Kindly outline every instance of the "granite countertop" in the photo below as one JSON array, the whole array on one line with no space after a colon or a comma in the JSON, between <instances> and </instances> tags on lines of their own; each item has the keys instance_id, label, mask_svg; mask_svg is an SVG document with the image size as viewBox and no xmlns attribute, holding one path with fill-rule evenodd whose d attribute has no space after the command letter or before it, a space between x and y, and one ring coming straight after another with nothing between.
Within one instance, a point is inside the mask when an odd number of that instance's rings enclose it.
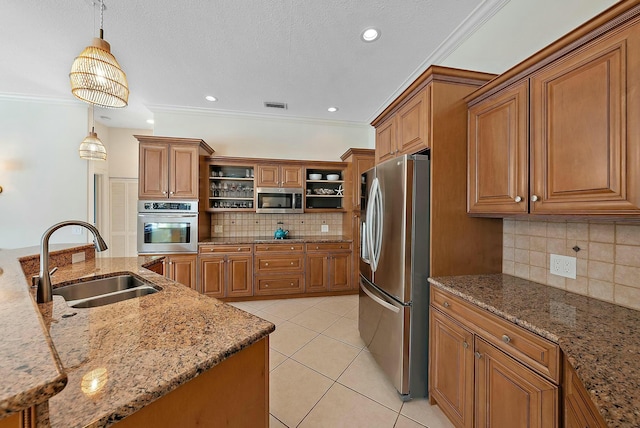
<instances>
[{"instance_id":1,"label":"granite countertop","mask_svg":"<svg viewBox=\"0 0 640 428\"><path fill-rule=\"evenodd\" d=\"M10 299L2 298L0 314L3 341L13 346L2 346L0 352L0 372L3 376L0 404L17 402L21 405L10 408L15 411L49 399L48 414L40 411L46 406L38 406L38 417L41 424L48 417L52 427L108 426L136 411L266 336L275 329L273 324L212 298L207 297L143 268L155 262L159 257L99 258L62 267L52 276L54 288L82 277L110 276L116 273L131 272L163 289L157 293L112 304L88 309L71 309L59 295L51 303L36 305L29 295L29 287L15 257L2 250L0 261L5 273L0 276L0 294L13 293ZM24 376L16 365L15 359L28 364L27 373L41 367L48 367L41 393L25 395L24 391L29 391L27 382L16 382ZM21 302L20 307L4 310L11 301ZM36 326L30 326L23 321L25 317ZM10 321L15 328L8 331ZM32 345L30 338L39 339ZM44 388L51 383L54 387Z\"/></svg>"},{"instance_id":2,"label":"granite countertop","mask_svg":"<svg viewBox=\"0 0 640 428\"><path fill-rule=\"evenodd\" d=\"M501 317L513 322L558 344L566 356L589 393L590 397L609 426L616 427L640 427L640 334L637 330L640 325L640 311L627 308L504 274L429 278L429 282Z\"/></svg>"},{"instance_id":3,"label":"granite countertop","mask_svg":"<svg viewBox=\"0 0 640 428\"><path fill-rule=\"evenodd\" d=\"M346 242L352 242L352 239L339 235L322 235L320 236L294 237L283 239L274 239L273 236L268 236L232 237L223 238L217 237L213 237L201 240L198 244L217 244L222 245L226 244L230 245L243 244L272 243L306 243L310 242L319 243Z\"/></svg>"}]
</instances>

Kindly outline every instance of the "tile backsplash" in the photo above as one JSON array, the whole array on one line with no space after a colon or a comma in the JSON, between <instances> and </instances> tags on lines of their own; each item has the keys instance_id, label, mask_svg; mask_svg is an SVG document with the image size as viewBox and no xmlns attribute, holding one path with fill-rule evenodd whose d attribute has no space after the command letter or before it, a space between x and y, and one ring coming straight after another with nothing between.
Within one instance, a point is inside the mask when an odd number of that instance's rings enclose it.
<instances>
[{"instance_id":1,"label":"tile backsplash","mask_svg":"<svg viewBox=\"0 0 640 428\"><path fill-rule=\"evenodd\" d=\"M267 214L245 213L226 212L213 214L211 226L212 236L225 238L232 237L261 236L259 237L272 236L279 226L289 231L289 236L294 237L333 235L342 235L342 213L316 213L294 214ZM321 232L322 225L328 226L328 232ZM216 226L222 226L222 232L216 232ZM282 225L277 224L282 221Z\"/></svg>"},{"instance_id":2,"label":"tile backsplash","mask_svg":"<svg viewBox=\"0 0 640 428\"><path fill-rule=\"evenodd\" d=\"M590 222L558 222L531 220L505 219L503 223L503 273L564 289L573 292L636 309L640 309L640 224L588 221ZM577 266L576 279L565 278L550 273L550 254L555 254L576 257ZM579 247L579 251L573 250L575 246Z\"/></svg>"}]
</instances>

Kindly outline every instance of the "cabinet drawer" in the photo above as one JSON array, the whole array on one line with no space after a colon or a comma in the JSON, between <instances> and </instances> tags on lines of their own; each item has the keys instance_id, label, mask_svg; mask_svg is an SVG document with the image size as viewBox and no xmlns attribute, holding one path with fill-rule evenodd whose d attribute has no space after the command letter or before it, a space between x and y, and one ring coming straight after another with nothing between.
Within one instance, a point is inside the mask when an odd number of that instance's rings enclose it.
<instances>
[{"instance_id":1,"label":"cabinet drawer","mask_svg":"<svg viewBox=\"0 0 640 428\"><path fill-rule=\"evenodd\" d=\"M208 254L212 253L216 254L224 253L222 254L239 253L252 253L252 245L236 245L238 246L230 245L199 245L199 254Z\"/></svg>"},{"instance_id":2,"label":"cabinet drawer","mask_svg":"<svg viewBox=\"0 0 640 428\"><path fill-rule=\"evenodd\" d=\"M258 252L302 252L304 248L304 244L300 243L271 243L267 244L255 244L255 251Z\"/></svg>"},{"instance_id":3,"label":"cabinet drawer","mask_svg":"<svg viewBox=\"0 0 640 428\"><path fill-rule=\"evenodd\" d=\"M300 275L288 275L266 276L256 276L254 284L254 295L267 295L290 294L299 293L303 292L303 277L301 273Z\"/></svg>"},{"instance_id":4,"label":"cabinet drawer","mask_svg":"<svg viewBox=\"0 0 640 428\"><path fill-rule=\"evenodd\" d=\"M302 271L304 264L304 255L259 255L255 257L255 273L272 273L284 271Z\"/></svg>"},{"instance_id":5,"label":"cabinet drawer","mask_svg":"<svg viewBox=\"0 0 640 428\"><path fill-rule=\"evenodd\" d=\"M439 290L431 286L431 301L432 305L460 322L472 330L477 332L486 340L549 379L553 380L556 384L560 384L560 356L559 347L555 344L510 322L490 313L446 292Z\"/></svg>"},{"instance_id":6,"label":"cabinet drawer","mask_svg":"<svg viewBox=\"0 0 640 428\"><path fill-rule=\"evenodd\" d=\"M326 251L347 250L351 250L351 243L347 242L340 243L306 243L306 251L310 252L317 251Z\"/></svg>"}]
</instances>

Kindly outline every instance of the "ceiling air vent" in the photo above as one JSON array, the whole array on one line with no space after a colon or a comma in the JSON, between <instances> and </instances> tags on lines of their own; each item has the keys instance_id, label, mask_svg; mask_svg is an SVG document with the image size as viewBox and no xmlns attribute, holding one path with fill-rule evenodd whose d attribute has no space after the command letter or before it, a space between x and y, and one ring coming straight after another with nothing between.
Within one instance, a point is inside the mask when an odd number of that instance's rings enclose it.
<instances>
[{"instance_id":1,"label":"ceiling air vent","mask_svg":"<svg viewBox=\"0 0 640 428\"><path fill-rule=\"evenodd\" d=\"M287 104L282 102L264 102L264 106L267 108L284 109L286 110L287 108Z\"/></svg>"}]
</instances>

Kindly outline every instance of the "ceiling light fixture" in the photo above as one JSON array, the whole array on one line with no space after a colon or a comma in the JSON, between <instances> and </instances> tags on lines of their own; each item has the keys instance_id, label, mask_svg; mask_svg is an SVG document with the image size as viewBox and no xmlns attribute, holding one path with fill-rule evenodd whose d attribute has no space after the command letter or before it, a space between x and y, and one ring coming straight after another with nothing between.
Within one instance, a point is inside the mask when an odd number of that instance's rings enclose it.
<instances>
[{"instance_id":1,"label":"ceiling light fixture","mask_svg":"<svg viewBox=\"0 0 640 428\"><path fill-rule=\"evenodd\" d=\"M327 110L330 112L337 112L339 109L336 107L329 107Z\"/></svg>"},{"instance_id":2,"label":"ceiling light fixture","mask_svg":"<svg viewBox=\"0 0 640 428\"><path fill-rule=\"evenodd\" d=\"M217 98L213 96L209 95L205 97L206 100L212 102L218 101L217 100Z\"/></svg>"},{"instance_id":3,"label":"ceiling light fixture","mask_svg":"<svg viewBox=\"0 0 640 428\"><path fill-rule=\"evenodd\" d=\"M103 107L110 108L122 108L128 105L129 90L126 76L115 58L110 52L110 44L103 39L103 13L105 8L103 0L99 0L100 12L100 38L95 37L91 45L85 48L74 61L69 76L73 95L83 101Z\"/></svg>"},{"instance_id":4,"label":"ceiling light fixture","mask_svg":"<svg viewBox=\"0 0 640 428\"><path fill-rule=\"evenodd\" d=\"M91 113L91 118L92 128L88 135L82 142L78 150L81 159L92 160L106 160L107 156L106 148L96 134L94 127L94 107L92 104Z\"/></svg>"},{"instance_id":5,"label":"ceiling light fixture","mask_svg":"<svg viewBox=\"0 0 640 428\"><path fill-rule=\"evenodd\" d=\"M362 32L361 37L364 42L372 42L376 40L380 37L381 33L378 29L372 27L366 29Z\"/></svg>"}]
</instances>

